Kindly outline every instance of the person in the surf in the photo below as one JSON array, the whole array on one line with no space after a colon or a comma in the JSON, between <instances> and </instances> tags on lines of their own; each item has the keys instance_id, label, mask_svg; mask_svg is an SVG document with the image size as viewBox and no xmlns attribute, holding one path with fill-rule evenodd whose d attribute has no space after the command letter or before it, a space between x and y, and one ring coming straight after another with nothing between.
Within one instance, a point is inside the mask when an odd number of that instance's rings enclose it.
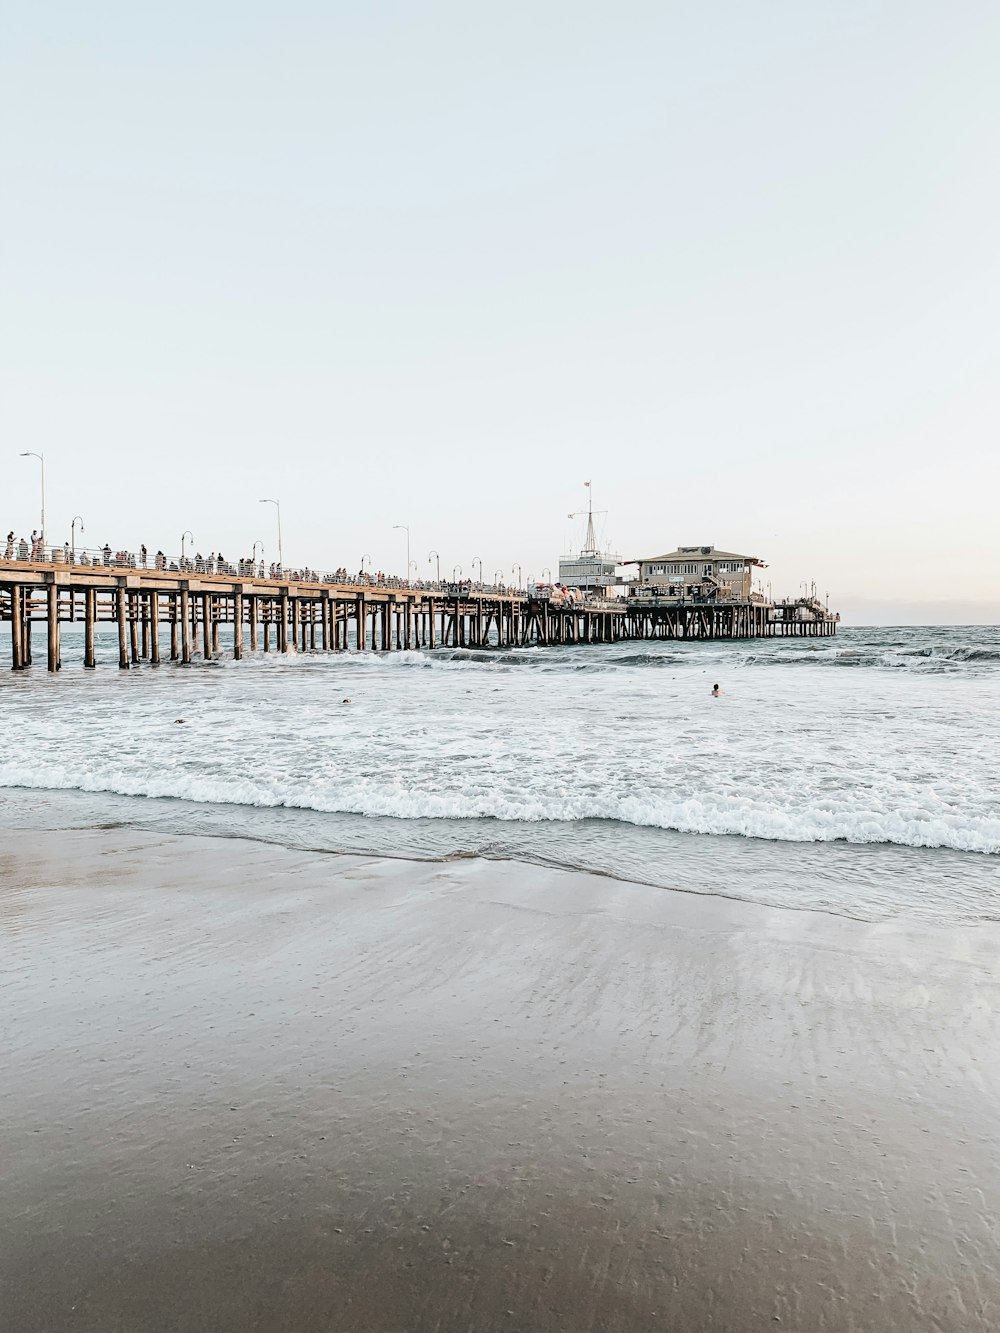
<instances>
[{"instance_id":1,"label":"person in the surf","mask_svg":"<svg viewBox=\"0 0 1000 1333\"><path fill-rule=\"evenodd\" d=\"M721 697L722 691L718 683L713 685L711 693L713 697Z\"/></svg>"}]
</instances>

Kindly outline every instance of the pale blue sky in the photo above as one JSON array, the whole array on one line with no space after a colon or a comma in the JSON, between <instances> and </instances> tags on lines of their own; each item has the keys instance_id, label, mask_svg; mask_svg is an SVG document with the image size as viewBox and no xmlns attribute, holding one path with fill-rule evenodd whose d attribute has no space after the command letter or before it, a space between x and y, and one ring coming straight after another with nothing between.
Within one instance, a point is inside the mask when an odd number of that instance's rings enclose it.
<instances>
[{"instance_id":1,"label":"pale blue sky","mask_svg":"<svg viewBox=\"0 0 1000 1333\"><path fill-rule=\"evenodd\" d=\"M432 546L447 567L554 569L589 477L617 549L629 556L700 541L769 558L776 590L812 578L842 604L995 600L1000 563L997 505L1000 6L992 2L492 4L178 3L166 8L96 2L7 7L0 63L3 192L0 354L4 448L0 525L28 531L36 520L37 473L20 449L47 453L49 538L62 540L79 512L92 542L177 550L181 530L233 558L262 537L274 559L273 518L258 497L281 496L287 562L357 568L362 555L402 573L404 522L423 573Z\"/></svg>"}]
</instances>

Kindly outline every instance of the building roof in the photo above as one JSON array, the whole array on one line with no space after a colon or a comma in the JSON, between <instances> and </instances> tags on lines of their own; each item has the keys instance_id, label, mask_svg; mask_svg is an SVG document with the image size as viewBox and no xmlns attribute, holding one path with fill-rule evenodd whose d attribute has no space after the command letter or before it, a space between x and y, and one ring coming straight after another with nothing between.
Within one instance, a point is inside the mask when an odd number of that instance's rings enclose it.
<instances>
[{"instance_id":1,"label":"building roof","mask_svg":"<svg viewBox=\"0 0 1000 1333\"><path fill-rule=\"evenodd\" d=\"M750 564L760 564L759 558L755 556L723 551L707 546L692 546L678 549L665 554L646 557L641 557L639 563L694 562L705 560L741 561Z\"/></svg>"}]
</instances>

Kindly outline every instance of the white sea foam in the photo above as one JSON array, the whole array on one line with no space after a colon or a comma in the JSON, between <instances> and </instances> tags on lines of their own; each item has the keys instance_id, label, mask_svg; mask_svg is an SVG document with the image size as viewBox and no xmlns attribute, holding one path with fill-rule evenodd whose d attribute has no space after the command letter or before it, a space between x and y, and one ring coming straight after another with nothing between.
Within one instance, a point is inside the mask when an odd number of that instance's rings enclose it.
<instances>
[{"instance_id":1,"label":"white sea foam","mask_svg":"<svg viewBox=\"0 0 1000 1333\"><path fill-rule=\"evenodd\" d=\"M995 775L1000 713L1000 634L967 631L933 638L895 631L800 643L607 645L598 648L419 652L261 658L224 669L165 667L120 675L115 669L4 679L0 688L0 787L68 789L266 809L280 808L415 820L499 820L520 823L611 821L632 827L803 843L839 841L1000 854L1000 803ZM879 665L905 657L915 664L947 660L955 669L941 676ZM857 669L829 672L831 663L848 659ZM714 681L723 683L723 698L709 698Z\"/></svg>"}]
</instances>

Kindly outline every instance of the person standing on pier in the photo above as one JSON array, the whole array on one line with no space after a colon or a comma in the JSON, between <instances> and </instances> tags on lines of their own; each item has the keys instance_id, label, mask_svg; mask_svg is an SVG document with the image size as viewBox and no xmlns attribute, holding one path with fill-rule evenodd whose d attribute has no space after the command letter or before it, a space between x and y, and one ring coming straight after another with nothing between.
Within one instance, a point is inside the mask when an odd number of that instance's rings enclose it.
<instances>
[{"instance_id":1,"label":"person standing on pier","mask_svg":"<svg viewBox=\"0 0 1000 1333\"><path fill-rule=\"evenodd\" d=\"M13 559L15 543L14 534L12 529L7 536L5 553L5 557L8 561Z\"/></svg>"}]
</instances>

